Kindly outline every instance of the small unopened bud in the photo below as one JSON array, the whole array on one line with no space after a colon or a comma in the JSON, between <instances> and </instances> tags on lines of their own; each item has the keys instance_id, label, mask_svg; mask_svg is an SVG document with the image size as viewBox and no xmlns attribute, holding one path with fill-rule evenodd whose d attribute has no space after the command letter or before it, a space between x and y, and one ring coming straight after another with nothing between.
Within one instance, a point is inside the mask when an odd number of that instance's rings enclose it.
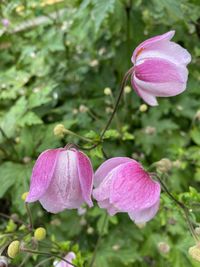
<instances>
[{"instance_id":1,"label":"small unopened bud","mask_svg":"<svg viewBox=\"0 0 200 267\"><path fill-rule=\"evenodd\" d=\"M8 261L7 257L3 256L0 256L0 267L8 267Z\"/></svg>"},{"instance_id":2,"label":"small unopened bud","mask_svg":"<svg viewBox=\"0 0 200 267\"><path fill-rule=\"evenodd\" d=\"M76 108L72 110L72 112L74 115L78 114L79 110L78 112L78 108L77 110Z\"/></svg>"},{"instance_id":3,"label":"small unopened bud","mask_svg":"<svg viewBox=\"0 0 200 267\"><path fill-rule=\"evenodd\" d=\"M87 222L83 216L80 221L80 225L83 226L87 224Z\"/></svg>"},{"instance_id":4,"label":"small unopened bud","mask_svg":"<svg viewBox=\"0 0 200 267\"><path fill-rule=\"evenodd\" d=\"M200 244L197 245L189 248L188 252L191 257L199 262L200 262Z\"/></svg>"},{"instance_id":5,"label":"small unopened bud","mask_svg":"<svg viewBox=\"0 0 200 267\"><path fill-rule=\"evenodd\" d=\"M27 156L26 155L23 159L23 162L26 164L30 162L31 161L31 157Z\"/></svg>"},{"instance_id":6,"label":"small unopened bud","mask_svg":"<svg viewBox=\"0 0 200 267\"><path fill-rule=\"evenodd\" d=\"M80 105L79 110L81 113L84 113L88 111L88 108L84 105Z\"/></svg>"},{"instance_id":7,"label":"small unopened bud","mask_svg":"<svg viewBox=\"0 0 200 267\"><path fill-rule=\"evenodd\" d=\"M136 225L139 229L143 229L146 225L146 223L137 223Z\"/></svg>"},{"instance_id":8,"label":"small unopened bud","mask_svg":"<svg viewBox=\"0 0 200 267\"><path fill-rule=\"evenodd\" d=\"M113 109L109 107L106 107L106 113L110 113L109 114L113 112Z\"/></svg>"},{"instance_id":9,"label":"small unopened bud","mask_svg":"<svg viewBox=\"0 0 200 267\"><path fill-rule=\"evenodd\" d=\"M149 107L145 104L141 104L143 105L140 105L139 110L141 112L146 112L148 108Z\"/></svg>"},{"instance_id":10,"label":"small unopened bud","mask_svg":"<svg viewBox=\"0 0 200 267\"><path fill-rule=\"evenodd\" d=\"M20 242L17 240L13 241L12 241L8 247L7 253L10 258L15 258L18 254L20 250Z\"/></svg>"},{"instance_id":11,"label":"small unopened bud","mask_svg":"<svg viewBox=\"0 0 200 267\"><path fill-rule=\"evenodd\" d=\"M158 246L158 250L162 253L165 254L169 253L170 249L170 247L167 243L163 242L159 242L157 248Z\"/></svg>"},{"instance_id":12,"label":"small unopened bud","mask_svg":"<svg viewBox=\"0 0 200 267\"><path fill-rule=\"evenodd\" d=\"M131 91L132 90L130 86L125 86L124 91L126 94L129 94Z\"/></svg>"},{"instance_id":13,"label":"small unopened bud","mask_svg":"<svg viewBox=\"0 0 200 267\"><path fill-rule=\"evenodd\" d=\"M99 62L99 61L95 59L96 60L92 60L89 64L91 67L95 67L98 66Z\"/></svg>"},{"instance_id":14,"label":"small unopened bud","mask_svg":"<svg viewBox=\"0 0 200 267\"><path fill-rule=\"evenodd\" d=\"M21 199L24 201L25 201L29 193L30 192L25 192L21 195Z\"/></svg>"},{"instance_id":15,"label":"small unopened bud","mask_svg":"<svg viewBox=\"0 0 200 267\"><path fill-rule=\"evenodd\" d=\"M120 245L116 244L112 246L113 251L118 251L120 249Z\"/></svg>"},{"instance_id":16,"label":"small unopened bud","mask_svg":"<svg viewBox=\"0 0 200 267\"><path fill-rule=\"evenodd\" d=\"M197 111L194 117L196 120L200 121L200 110L197 110Z\"/></svg>"},{"instance_id":17,"label":"small unopened bud","mask_svg":"<svg viewBox=\"0 0 200 267\"><path fill-rule=\"evenodd\" d=\"M94 230L92 227L88 227L87 232L89 235L93 234Z\"/></svg>"},{"instance_id":18,"label":"small unopened bud","mask_svg":"<svg viewBox=\"0 0 200 267\"><path fill-rule=\"evenodd\" d=\"M65 126L62 124L58 124L54 127L53 131L55 136L62 137L63 137L65 132L66 132Z\"/></svg>"},{"instance_id":19,"label":"small unopened bud","mask_svg":"<svg viewBox=\"0 0 200 267\"><path fill-rule=\"evenodd\" d=\"M166 158L161 159L160 161L156 162L156 168L157 166L156 170L162 173L166 173L171 170L172 166L173 166L172 162L168 159Z\"/></svg>"},{"instance_id":20,"label":"small unopened bud","mask_svg":"<svg viewBox=\"0 0 200 267\"><path fill-rule=\"evenodd\" d=\"M152 135L156 133L156 128L151 126L147 126L144 131L145 131L145 134L150 135Z\"/></svg>"},{"instance_id":21,"label":"small unopened bud","mask_svg":"<svg viewBox=\"0 0 200 267\"><path fill-rule=\"evenodd\" d=\"M111 88L107 87L104 89L104 94L107 95L111 95L112 93L112 92Z\"/></svg>"},{"instance_id":22,"label":"small unopened bud","mask_svg":"<svg viewBox=\"0 0 200 267\"><path fill-rule=\"evenodd\" d=\"M46 236L46 229L42 227L37 228L34 232L34 236L35 240L40 241L44 240Z\"/></svg>"}]
</instances>

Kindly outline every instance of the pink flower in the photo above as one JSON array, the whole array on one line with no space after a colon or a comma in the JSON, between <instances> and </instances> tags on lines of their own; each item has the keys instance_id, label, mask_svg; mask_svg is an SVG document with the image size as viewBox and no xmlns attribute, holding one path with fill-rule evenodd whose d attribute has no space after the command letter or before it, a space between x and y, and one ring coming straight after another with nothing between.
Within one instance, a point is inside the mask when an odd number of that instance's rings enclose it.
<instances>
[{"instance_id":1,"label":"pink flower","mask_svg":"<svg viewBox=\"0 0 200 267\"><path fill-rule=\"evenodd\" d=\"M176 31L170 31L162 35L156 36L147 40L143 42L136 48L134 52L131 60L134 65L133 71L131 79L132 85L139 96L148 104L153 106L157 105L156 97L164 97L173 96L177 95L181 93L186 89L186 85L188 77L188 71L186 67L191 60L191 56L187 50L183 48L179 45L175 43L170 41L174 35Z\"/></svg>"},{"instance_id":2,"label":"pink flower","mask_svg":"<svg viewBox=\"0 0 200 267\"><path fill-rule=\"evenodd\" d=\"M4 18L3 20L2 18L2 23L4 27L8 27L10 23L10 21L8 19Z\"/></svg>"},{"instance_id":3,"label":"pink flower","mask_svg":"<svg viewBox=\"0 0 200 267\"><path fill-rule=\"evenodd\" d=\"M26 199L26 202L33 202L39 200L44 209L52 213L57 213L62 211L65 209L71 209L78 208L85 202L91 207L92 205L91 194L93 182L93 171L91 163L88 157L83 153L75 149L69 149L60 148L54 149L47 150L40 154L33 168L29 193Z\"/></svg>"},{"instance_id":4,"label":"pink flower","mask_svg":"<svg viewBox=\"0 0 200 267\"><path fill-rule=\"evenodd\" d=\"M72 267L72 265L62 260L60 261L54 261L53 265L55 266L53 267ZM64 258L65 260L71 263L72 263L72 262L76 257L77 256L73 253L75 252L69 252Z\"/></svg>"},{"instance_id":5,"label":"pink flower","mask_svg":"<svg viewBox=\"0 0 200 267\"><path fill-rule=\"evenodd\" d=\"M143 223L148 221L154 217L157 212L159 207L160 190L160 184L152 179L149 173L146 172L138 162L130 158L124 157L115 157L117 158L112 158L104 162L97 170L94 177L94 181L95 189L93 190L93 194L94 198L98 201L98 205L102 208L106 208L110 215L114 215L118 212L127 212L132 220L136 223Z\"/></svg>"}]
</instances>

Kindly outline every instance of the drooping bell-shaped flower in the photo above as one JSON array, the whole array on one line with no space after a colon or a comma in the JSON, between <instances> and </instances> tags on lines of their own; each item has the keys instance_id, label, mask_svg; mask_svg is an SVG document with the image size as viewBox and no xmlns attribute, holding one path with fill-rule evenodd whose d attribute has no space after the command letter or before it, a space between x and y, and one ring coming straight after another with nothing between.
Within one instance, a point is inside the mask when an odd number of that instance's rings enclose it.
<instances>
[{"instance_id":1,"label":"drooping bell-shaped flower","mask_svg":"<svg viewBox=\"0 0 200 267\"><path fill-rule=\"evenodd\" d=\"M152 179L149 173L144 170L140 163L130 158L126 157L116 157L108 160L103 163L97 170L94 177L94 184L95 188L93 191L93 196L97 201L99 206L106 209L111 216L119 212L127 212L132 220L136 223L143 223L148 221L154 217L157 212L159 207L160 191L160 184Z\"/></svg>"},{"instance_id":2,"label":"drooping bell-shaped flower","mask_svg":"<svg viewBox=\"0 0 200 267\"><path fill-rule=\"evenodd\" d=\"M156 97L166 97L173 96L177 95L181 93L186 89L186 85L188 77L188 71L186 66L191 60L191 56L187 50L182 47L171 40L175 33L175 31L170 31L162 35L156 36L147 40L143 42L134 50L132 58L132 62L134 66L131 79L132 85L138 95L148 104L152 106L157 105Z\"/></svg>"},{"instance_id":3,"label":"drooping bell-shaped flower","mask_svg":"<svg viewBox=\"0 0 200 267\"><path fill-rule=\"evenodd\" d=\"M87 203L91 207L92 205L91 194L93 183L93 169L90 160L84 153L73 148L71 149L57 148L59 149L53 149L47 150L40 154L33 168L29 193L26 199L26 202L33 202L39 200L41 204L48 212L55 213L61 212L65 209L72 209L79 208L83 203Z\"/></svg>"}]
</instances>

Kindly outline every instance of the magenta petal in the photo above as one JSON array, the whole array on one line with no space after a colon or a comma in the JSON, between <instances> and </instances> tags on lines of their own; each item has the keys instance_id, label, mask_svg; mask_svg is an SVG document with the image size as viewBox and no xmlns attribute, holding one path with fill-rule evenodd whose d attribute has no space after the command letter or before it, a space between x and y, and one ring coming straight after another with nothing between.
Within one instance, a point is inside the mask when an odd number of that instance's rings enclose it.
<instances>
[{"instance_id":1,"label":"magenta petal","mask_svg":"<svg viewBox=\"0 0 200 267\"><path fill-rule=\"evenodd\" d=\"M46 191L50 183L53 176L54 170L56 165L57 159L62 150L63 149L50 149L52 150L47 150L40 154L33 168L31 179L30 191L26 199L27 202L33 202L38 200Z\"/></svg>"},{"instance_id":2,"label":"magenta petal","mask_svg":"<svg viewBox=\"0 0 200 267\"><path fill-rule=\"evenodd\" d=\"M154 205L148 208L136 211L129 212L129 217L136 223L143 223L147 222L153 218L156 214L159 208L159 204L160 200L158 200Z\"/></svg>"},{"instance_id":3,"label":"magenta petal","mask_svg":"<svg viewBox=\"0 0 200 267\"><path fill-rule=\"evenodd\" d=\"M93 206L92 200L91 199L91 195L93 183L93 169L90 161L88 157L83 153L79 151L77 151L76 154L78 170L79 179L82 191L83 197L87 204L91 207Z\"/></svg>"},{"instance_id":4,"label":"magenta petal","mask_svg":"<svg viewBox=\"0 0 200 267\"><path fill-rule=\"evenodd\" d=\"M95 173L94 180L94 184L96 188L100 183L101 183L111 170L120 165L121 164L129 162L134 161L134 160L127 157L115 157L105 161L97 170Z\"/></svg>"},{"instance_id":5,"label":"magenta petal","mask_svg":"<svg viewBox=\"0 0 200 267\"><path fill-rule=\"evenodd\" d=\"M148 173L144 171L140 164L136 162L132 162L130 163L126 163L114 169L112 173L113 177L112 181L112 185L110 187L110 203L112 204L120 210L129 212L140 209L145 209L150 207L155 204L158 200L160 196L160 186L158 182L153 181Z\"/></svg>"}]
</instances>

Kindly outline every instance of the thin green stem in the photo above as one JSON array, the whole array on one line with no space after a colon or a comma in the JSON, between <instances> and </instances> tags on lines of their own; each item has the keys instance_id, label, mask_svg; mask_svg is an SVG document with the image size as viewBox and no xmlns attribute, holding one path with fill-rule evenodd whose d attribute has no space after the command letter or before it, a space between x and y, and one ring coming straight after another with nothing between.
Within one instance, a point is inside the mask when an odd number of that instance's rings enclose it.
<instances>
[{"instance_id":1,"label":"thin green stem","mask_svg":"<svg viewBox=\"0 0 200 267\"><path fill-rule=\"evenodd\" d=\"M21 248L21 251L34 254L47 256L52 257L58 258L59 259L65 262L74 267L78 267L64 258L56 254L42 251L33 250L26 248Z\"/></svg>"},{"instance_id":2,"label":"thin green stem","mask_svg":"<svg viewBox=\"0 0 200 267\"><path fill-rule=\"evenodd\" d=\"M170 193L168 189L164 183L156 173L156 177L160 183L162 187L169 197L183 210L187 224L188 224L188 227L192 235L197 242L199 242L199 239L196 234L192 223L190 219L190 214L188 209L183 203L178 200Z\"/></svg>"},{"instance_id":3,"label":"thin green stem","mask_svg":"<svg viewBox=\"0 0 200 267\"><path fill-rule=\"evenodd\" d=\"M29 227L31 231L33 228L33 223L31 211L28 203L25 203L25 205L27 213L29 220Z\"/></svg>"},{"instance_id":4,"label":"thin green stem","mask_svg":"<svg viewBox=\"0 0 200 267\"><path fill-rule=\"evenodd\" d=\"M94 141L90 139L77 134L74 132L70 130L66 129L64 132L67 134L70 134L76 137L78 137L78 138L83 140L87 142L92 142Z\"/></svg>"},{"instance_id":5,"label":"thin green stem","mask_svg":"<svg viewBox=\"0 0 200 267\"><path fill-rule=\"evenodd\" d=\"M104 218L100 232L100 234L97 240L95 248L93 254L91 261L89 265L89 267L93 267L93 263L94 264L97 252L102 239L105 226L106 226L108 215L106 212Z\"/></svg>"}]
</instances>

